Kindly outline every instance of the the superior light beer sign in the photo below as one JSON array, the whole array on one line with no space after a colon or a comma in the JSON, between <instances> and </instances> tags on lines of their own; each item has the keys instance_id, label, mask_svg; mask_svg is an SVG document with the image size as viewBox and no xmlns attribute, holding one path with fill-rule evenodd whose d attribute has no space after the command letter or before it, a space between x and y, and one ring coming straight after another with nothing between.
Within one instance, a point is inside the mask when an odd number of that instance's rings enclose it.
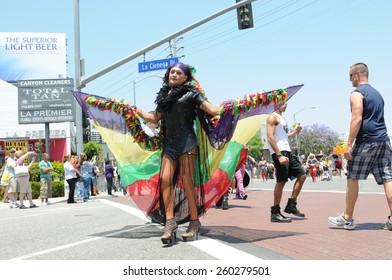
<instances>
[{"instance_id":1,"label":"the superior light beer sign","mask_svg":"<svg viewBox=\"0 0 392 280\"><path fill-rule=\"evenodd\" d=\"M72 93L74 86L73 79L52 79L48 80L28 80L18 81L18 101L19 115L18 120L19 124L45 123L62 122L70 122L75 120L74 114L75 102Z\"/></svg>"},{"instance_id":2,"label":"the superior light beer sign","mask_svg":"<svg viewBox=\"0 0 392 280\"><path fill-rule=\"evenodd\" d=\"M18 32L0 32L0 79L14 82L18 80L43 79L56 79L66 77L66 38L65 33L40 33Z\"/></svg>"}]
</instances>

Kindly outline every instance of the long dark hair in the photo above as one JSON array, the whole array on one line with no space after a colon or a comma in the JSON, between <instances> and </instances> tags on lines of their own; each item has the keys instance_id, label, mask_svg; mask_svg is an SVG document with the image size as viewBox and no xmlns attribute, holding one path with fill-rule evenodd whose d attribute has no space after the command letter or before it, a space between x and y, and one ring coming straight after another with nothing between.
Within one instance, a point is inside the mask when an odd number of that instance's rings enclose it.
<instances>
[{"instance_id":1,"label":"long dark hair","mask_svg":"<svg viewBox=\"0 0 392 280\"><path fill-rule=\"evenodd\" d=\"M192 89L192 86L189 84L194 80L193 73L193 68L188 65L181 63L176 63L168 68L164 76L163 80L163 84L160 90L157 94L157 97L155 101L158 107L158 110L162 112L168 112L173 104L181 97ZM171 69L175 67L179 67L178 68L182 69L187 78L184 83L180 85L175 87L171 87L169 83L169 77ZM169 95L169 91L171 94Z\"/></svg>"},{"instance_id":2,"label":"long dark hair","mask_svg":"<svg viewBox=\"0 0 392 280\"><path fill-rule=\"evenodd\" d=\"M169 78L170 72L172 68L177 67L181 69L187 77L186 81L183 83L187 83L193 80L194 78L193 76L194 68L186 64L180 62L170 66L165 73L163 80L163 85L169 85Z\"/></svg>"}]
</instances>

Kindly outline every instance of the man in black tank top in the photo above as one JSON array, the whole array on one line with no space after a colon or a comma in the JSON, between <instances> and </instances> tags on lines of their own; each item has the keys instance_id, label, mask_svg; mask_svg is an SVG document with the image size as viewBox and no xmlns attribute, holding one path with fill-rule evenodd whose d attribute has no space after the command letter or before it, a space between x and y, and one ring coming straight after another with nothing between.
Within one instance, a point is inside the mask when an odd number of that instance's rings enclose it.
<instances>
[{"instance_id":1,"label":"man in black tank top","mask_svg":"<svg viewBox=\"0 0 392 280\"><path fill-rule=\"evenodd\" d=\"M329 222L334 225L349 230L355 230L355 223L353 218L354 208L359 192L359 180L367 179L368 175L372 173L378 185L383 185L386 194L387 202L390 211L386 222L381 228L387 230L392 230L392 171L391 166L392 150L384 119L384 100L380 93L368 83L368 79L369 71L367 65L363 63L357 63L350 67L350 80L356 89L350 94L351 116L350 130L347 142L347 146L344 152L344 157L348 160L347 165L347 175L346 204L345 211L337 217L329 217Z\"/></svg>"}]
</instances>

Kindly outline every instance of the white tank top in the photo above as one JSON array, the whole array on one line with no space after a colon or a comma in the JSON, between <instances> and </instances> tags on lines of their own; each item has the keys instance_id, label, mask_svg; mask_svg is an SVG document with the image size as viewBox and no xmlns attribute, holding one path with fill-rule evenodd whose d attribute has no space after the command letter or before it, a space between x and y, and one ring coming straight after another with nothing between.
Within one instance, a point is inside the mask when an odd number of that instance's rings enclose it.
<instances>
[{"instance_id":1,"label":"white tank top","mask_svg":"<svg viewBox=\"0 0 392 280\"><path fill-rule=\"evenodd\" d=\"M288 131L288 126L286 120L280 115L275 112L272 114L274 114L278 117L280 121L278 125L276 126L275 131L274 138L278 147L280 151L286 151L291 152L291 149L289 145L288 135L289 129ZM268 147L271 154L275 153L268 141Z\"/></svg>"}]
</instances>

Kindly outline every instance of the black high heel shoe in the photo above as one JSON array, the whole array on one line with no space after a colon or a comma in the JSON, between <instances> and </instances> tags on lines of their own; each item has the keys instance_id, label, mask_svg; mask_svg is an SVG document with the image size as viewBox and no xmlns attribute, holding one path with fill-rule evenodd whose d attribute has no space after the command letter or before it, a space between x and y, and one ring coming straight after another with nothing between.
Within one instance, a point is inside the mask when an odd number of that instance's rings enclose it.
<instances>
[{"instance_id":1,"label":"black high heel shoe","mask_svg":"<svg viewBox=\"0 0 392 280\"><path fill-rule=\"evenodd\" d=\"M191 220L190 222L187 230L186 233L182 234L183 241L186 242L191 241L198 240L198 235L201 224L199 220L198 219L196 220Z\"/></svg>"},{"instance_id":2,"label":"black high heel shoe","mask_svg":"<svg viewBox=\"0 0 392 280\"><path fill-rule=\"evenodd\" d=\"M178 226L175 222L174 219L168 219L165 224L164 233L161 238L162 243L165 244L172 244L176 242L176 233Z\"/></svg>"}]
</instances>

